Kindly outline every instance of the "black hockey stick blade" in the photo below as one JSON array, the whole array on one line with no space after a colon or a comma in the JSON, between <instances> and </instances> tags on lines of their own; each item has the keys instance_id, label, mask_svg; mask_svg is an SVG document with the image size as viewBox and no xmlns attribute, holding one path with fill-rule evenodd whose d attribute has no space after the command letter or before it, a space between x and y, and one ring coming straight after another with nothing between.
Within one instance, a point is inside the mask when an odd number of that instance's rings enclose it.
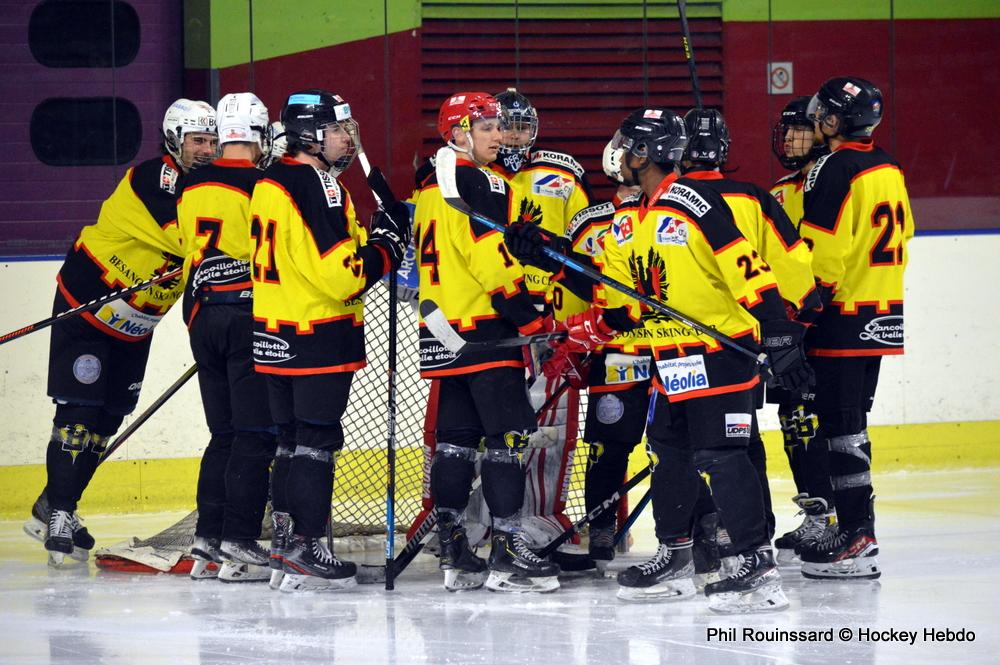
<instances>
[{"instance_id":1,"label":"black hockey stick blade","mask_svg":"<svg viewBox=\"0 0 1000 665\"><path fill-rule=\"evenodd\" d=\"M708 337L754 360L761 365L768 365L766 353L755 353L727 335L705 325L662 303L641 293L634 288L611 278L549 247L544 247L543 251L546 256L598 283L602 284L634 299L653 310L671 318ZM504 233L504 225L475 211L462 199L458 191L455 171L457 160L453 149L445 147L438 150L436 158L436 169L439 191L447 204L485 226L500 233Z\"/></svg>"},{"instance_id":2,"label":"black hockey stick blade","mask_svg":"<svg viewBox=\"0 0 1000 665\"><path fill-rule=\"evenodd\" d=\"M419 310L426 326L433 336L449 351L455 354L467 354L480 353L503 348L515 347L563 339L567 336L565 331L545 333L527 336L523 336L480 342L471 342L464 339L451 325L441 309L430 298L420 301Z\"/></svg>"}]
</instances>

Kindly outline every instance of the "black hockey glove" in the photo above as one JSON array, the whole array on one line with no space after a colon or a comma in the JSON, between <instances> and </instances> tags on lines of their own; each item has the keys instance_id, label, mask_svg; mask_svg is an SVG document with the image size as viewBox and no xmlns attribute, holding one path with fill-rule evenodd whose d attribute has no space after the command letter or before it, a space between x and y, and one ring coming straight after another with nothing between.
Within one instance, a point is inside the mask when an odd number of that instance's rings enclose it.
<instances>
[{"instance_id":1,"label":"black hockey glove","mask_svg":"<svg viewBox=\"0 0 1000 665\"><path fill-rule=\"evenodd\" d=\"M369 243L379 246L387 252L390 258L392 271L397 269L402 261L411 238L411 227L408 208L402 202L395 202L388 205L386 211L377 211L373 220Z\"/></svg>"},{"instance_id":2,"label":"black hockey glove","mask_svg":"<svg viewBox=\"0 0 1000 665\"><path fill-rule=\"evenodd\" d=\"M548 247L560 253L565 255L569 248L569 241L561 237L554 237L541 230L537 224L529 222L514 222L507 226L504 233L504 241L511 254L524 265L534 266L551 273L557 273L563 268L562 264L544 253L544 248Z\"/></svg>"},{"instance_id":3,"label":"black hockey glove","mask_svg":"<svg viewBox=\"0 0 1000 665\"><path fill-rule=\"evenodd\" d=\"M802 343L802 339L806 329L802 324L787 320L770 320L761 323L763 348L768 358L770 371L778 387L796 393L805 392L815 381L815 375L806 358Z\"/></svg>"}]
</instances>

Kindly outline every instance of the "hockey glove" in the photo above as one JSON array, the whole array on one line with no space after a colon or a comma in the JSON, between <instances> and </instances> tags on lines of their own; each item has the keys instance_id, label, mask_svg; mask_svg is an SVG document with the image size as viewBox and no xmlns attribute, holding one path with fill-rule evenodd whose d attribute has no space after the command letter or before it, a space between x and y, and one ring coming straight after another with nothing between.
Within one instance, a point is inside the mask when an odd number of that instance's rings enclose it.
<instances>
[{"instance_id":1,"label":"hockey glove","mask_svg":"<svg viewBox=\"0 0 1000 665\"><path fill-rule=\"evenodd\" d=\"M575 389L581 389L587 386L587 375L585 369L585 355L571 352L566 350L565 345L560 345L542 364L542 373L551 380L557 380L564 377L571 387Z\"/></svg>"},{"instance_id":2,"label":"hockey glove","mask_svg":"<svg viewBox=\"0 0 1000 665\"><path fill-rule=\"evenodd\" d=\"M506 227L504 234L504 241L511 254L524 265L534 266L551 273L558 273L562 268L562 264L544 253L544 248L548 247L562 254L566 254L569 247L569 241L561 237L554 237L542 230L537 224L529 222L514 222Z\"/></svg>"},{"instance_id":3,"label":"hockey glove","mask_svg":"<svg viewBox=\"0 0 1000 665\"><path fill-rule=\"evenodd\" d=\"M373 222L369 242L385 250L389 256L391 263L391 270L397 269L402 261L411 238L411 228L408 208L401 201L388 204L387 210L376 212Z\"/></svg>"},{"instance_id":4,"label":"hockey glove","mask_svg":"<svg viewBox=\"0 0 1000 665\"><path fill-rule=\"evenodd\" d=\"M567 338L564 342L558 343L558 348L565 348L568 352L577 353L586 353L608 342L618 334L617 330L608 325L604 319L603 310L598 307L592 307L584 312L572 315L559 324L559 329L565 329L567 333Z\"/></svg>"},{"instance_id":5,"label":"hockey glove","mask_svg":"<svg viewBox=\"0 0 1000 665\"><path fill-rule=\"evenodd\" d=\"M771 374L779 387L792 392L799 393L806 391L810 385L815 384L815 375L806 358L802 343L802 338L806 329L802 324L787 320L770 320L761 323L763 349L767 355Z\"/></svg>"}]
</instances>

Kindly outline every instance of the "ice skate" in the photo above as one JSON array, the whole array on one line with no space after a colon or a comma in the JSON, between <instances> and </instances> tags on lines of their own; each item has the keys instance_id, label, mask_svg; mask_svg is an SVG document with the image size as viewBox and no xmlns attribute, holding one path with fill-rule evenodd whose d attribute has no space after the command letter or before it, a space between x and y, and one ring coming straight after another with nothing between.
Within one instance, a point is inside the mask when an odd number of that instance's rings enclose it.
<instances>
[{"instance_id":1,"label":"ice skate","mask_svg":"<svg viewBox=\"0 0 1000 665\"><path fill-rule=\"evenodd\" d=\"M284 592L341 590L355 587L357 567L354 563L337 559L320 538L315 538L293 535L287 543L283 559L283 577L279 589Z\"/></svg>"},{"instance_id":2,"label":"ice skate","mask_svg":"<svg viewBox=\"0 0 1000 665\"><path fill-rule=\"evenodd\" d=\"M619 589L617 595L619 599L629 601L660 601L681 600L695 596L695 588L693 578L695 569L692 557L692 542L688 537L660 544L652 558L641 564L627 568L618 575Z\"/></svg>"},{"instance_id":3,"label":"ice skate","mask_svg":"<svg viewBox=\"0 0 1000 665\"><path fill-rule=\"evenodd\" d=\"M721 579L722 567L717 537L718 525L718 513L710 513L700 517L693 530L693 540L692 555L695 573L694 578L695 589L702 591L707 584L716 582Z\"/></svg>"},{"instance_id":4,"label":"ice skate","mask_svg":"<svg viewBox=\"0 0 1000 665\"><path fill-rule=\"evenodd\" d=\"M772 548L768 545L744 552L737 556L740 565L733 575L714 583L706 585L705 590L710 610L726 614L769 612L784 610L789 604L781 586L781 578L773 559Z\"/></svg>"},{"instance_id":5,"label":"ice skate","mask_svg":"<svg viewBox=\"0 0 1000 665\"><path fill-rule=\"evenodd\" d=\"M49 518L46 537L44 544L45 548L48 552L48 564L53 567L58 567L62 565L66 555L70 555L73 551L72 515L68 511L58 510L52 510Z\"/></svg>"},{"instance_id":6,"label":"ice skate","mask_svg":"<svg viewBox=\"0 0 1000 665\"><path fill-rule=\"evenodd\" d=\"M801 571L804 577L811 579L878 579L882 574L877 560L878 544L874 533L873 524L870 522L851 529L841 530L817 542L801 547L799 551L802 561Z\"/></svg>"},{"instance_id":7,"label":"ice skate","mask_svg":"<svg viewBox=\"0 0 1000 665\"><path fill-rule=\"evenodd\" d=\"M487 565L485 560L474 553L469 545L465 529L452 519L441 517L438 524L438 529L440 548L439 568L444 572L444 587L449 591L474 590L482 587L487 577Z\"/></svg>"},{"instance_id":8,"label":"ice skate","mask_svg":"<svg viewBox=\"0 0 1000 665\"><path fill-rule=\"evenodd\" d=\"M192 545L190 555L195 560L190 572L190 577L195 580L214 579L218 577L222 559L219 549L220 543L219 539L196 536Z\"/></svg>"},{"instance_id":9,"label":"ice skate","mask_svg":"<svg viewBox=\"0 0 1000 665\"><path fill-rule=\"evenodd\" d=\"M269 557L269 566L271 570L269 584L271 589L279 589L284 574L283 567L283 560L288 541L292 535L293 523L289 512L276 511L271 513L273 532Z\"/></svg>"},{"instance_id":10,"label":"ice skate","mask_svg":"<svg viewBox=\"0 0 1000 665\"><path fill-rule=\"evenodd\" d=\"M44 544L48 537L48 526L50 515L50 509L44 491L33 505L31 518L23 524L23 530L27 535ZM69 521L72 534L73 548L69 555L72 559L83 562L89 559L89 550L93 549L95 541L86 528L81 523L79 516L75 512L70 514Z\"/></svg>"},{"instance_id":11,"label":"ice skate","mask_svg":"<svg viewBox=\"0 0 1000 665\"><path fill-rule=\"evenodd\" d=\"M591 559L593 559L598 570L603 574L609 564L615 557L614 543L615 531L613 525L608 527L592 528L590 530L588 550Z\"/></svg>"},{"instance_id":12,"label":"ice skate","mask_svg":"<svg viewBox=\"0 0 1000 665\"><path fill-rule=\"evenodd\" d=\"M836 523L835 513L829 511L825 499L817 497L812 498L805 494L798 494L792 499L801 510L797 513L804 516L802 523L795 529L784 534L775 541L775 546L777 550L777 562L779 566L791 566L800 564L801 560L796 550L802 546L822 539L827 533L828 526Z\"/></svg>"},{"instance_id":13,"label":"ice skate","mask_svg":"<svg viewBox=\"0 0 1000 665\"><path fill-rule=\"evenodd\" d=\"M492 537L492 546L489 562L489 576L485 584L487 588L493 591L514 592L551 592L559 589L558 575L560 571L557 564L540 559L528 546L519 533L495 530Z\"/></svg>"},{"instance_id":14,"label":"ice skate","mask_svg":"<svg viewBox=\"0 0 1000 665\"><path fill-rule=\"evenodd\" d=\"M218 573L219 580L225 582L259 582L268 581L271 576L271 570L269 566L269 551L262 547L255 539L244 540L222 540L220 548L220 552L224 561Z\"/></svg>"}]
</instances>

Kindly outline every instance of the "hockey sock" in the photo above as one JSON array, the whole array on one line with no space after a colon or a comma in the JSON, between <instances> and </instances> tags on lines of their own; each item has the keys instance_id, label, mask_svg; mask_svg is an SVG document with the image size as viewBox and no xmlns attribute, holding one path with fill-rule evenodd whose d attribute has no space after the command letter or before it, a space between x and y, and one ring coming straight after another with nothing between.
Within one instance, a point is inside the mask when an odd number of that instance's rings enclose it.
<instances>
[{"instance_id":1,"label":"hockey sock","mask_svg":"<svg viewBox=\"0 0 1000 665\"><path fill-rule=\"evenodd\" d=\"M873 491L871 480L871 444L866 430L856 434L832 437L829 442L831 479L837 507L838 522L843 529L850 529L861 525L871 519L869 512L869 504Z\"/></svg>"},{"instance_id":2,"label":"hockey sock","mask_svg":"<svg viewBox=\"0 0 1000 665\"><path fill-rule=\"evenodd\" d=\"M195 532L196 536L208 538L221 538L226 497L225 472L232 446L233 432L213 433L209 443L204 452L201 462L196 495L198 518Z\"/></svg>"},{"instance_id":3,"label":"hockey sock","mask_svg":"<svg viewBox=\"0 0 1000 665\"><path fill-rule=\"evenodd\" d=\"M482 464L483 491L486 502L494 519L510 518L520 512L524 500L525 476L518 456L508 449L488 449Z\"/></svg>"},{"instance_id":4,"label":"hockey sock","mask_svg":"<svg viewBox=\"0 0 1000 665\"><path fill-rule=\"evenodd\" d=\"M94 433L91 433L89 445L84 453L79 455L73 466L74 476L74 493L73 498L74 506L78 503L93 477L110 441L110 437Z\"/></svg>"},{"instance_id":5,"label":"hockey sock","mask_svg":"<svg viewBox=\"0 0 1000 665\"><path fill-rule=\"evenodd\" d=\"M656 536L662 542L679 537L689 536L693 511L699 491L698 484L702 482L693 466L691 451L661 444L653 440L648 440L647 449L653 468L651 480L652 502Z\"/></svg>"},{"instance_id":6,"label":"hockey sock","mask_svg":"<svg viewBox=\"0 0 1000 665\"><path fill-rule=\"evenodd\" d=\"M805 457L805 480L808 496L815 498L823 498L831 511L835 506L835 499L830 478L829 453L829 442L821 436L817 436L806 446Z\"/></svg>"},{"instance_id":7,"label":"hockey sock","mask_svg":"<svg viewBox=\"0 0 1000 665\"><path fill-rule=\"evenodd\" d=\"M290 466L287 483L287 489L289 508L294 524L294 533L303 537L321 538L325 533L332 503L334 469L333 452L299 445L295 450Z\"/></svg>"},{"instance_id":8,"label":"hockey sock","mask_svg":"<svg viewBox=\"0 0 1000 665\"><path fill-rule=\"evenodd\" d=\"M788 410L784 405L779 410L779 418L783 439L784 450L793 476L797 494L809 494L806 465L807 449L808 443L816 437L817 417L813 414L805 413L803 406L799 405L794 409Z\"/></svg>"},{"instance_id":9,"label":"hockey sock","mask_svg":"<svg viewBox=\"0 0 1000 665\"><path fill-rule=\"evenodd\" d=\"M431 467L430 478L431 495L436 507L449 509L460 514L465 510L469 500L469 495L475 471L476 449L440 442L435 451Z\"/></svg>"},{"instance_id":10,"label":"hockey sock","mask_svg":"<svg viewBox=\"0 0 1000 665\"><path fill-rule=\"evenodd\" d=\"M237 432L234 438L225 476L226 498L222 536L226 540L255 539L259 537L268 494L268 470L275 451L275 436L266 433L250 432Z\"/></svg>"},{"instance_id":11,"label":"hockey sock","mask_svg":"<svg viewBox=\"0 0 1000 665\"><path fill-rule=\"evenodd\" d=\"M725 447L698 450L695 454L694 461L698 469L707 476L715 503L718 508L721 520L729 534L733 550L739 552L757 547L768 540L767 526L764 511L764 505L759 479L744 447Z\"/></svg>"},{"instance_id":12,"label":"hockey sock","mask_svg":"<svg viewBox=\"0 0 1000 665\"><path fill-rule=\"evenodd\" d=\"M767 474L766 454L763 442L758 431L755 426L746 452L755 471L760 485L764 508L764 512L768 530L769 539L773 536L775 528L775 517L773 513L770 489ZM754 418L753 424L756 425L756 418Z\"/></svg>"},{"instance_id":13,"label":"hockey sock","mask_svg":"<svg viewBox=\"0 0 1000 665\"><path fill-rule=\"evenodd\" d=\"M623 484L627 470L629 453L636 445L612 441L589 443L587 468L585 478L585 494L586 512L590 512L599 506ZM592 529L606 528L614 525L620 500L592 520L590 524Z\"/></svg>"},{"instance_id":14,"label":"hockey sock","mask_svg":"<svg viewBox=\"0 0 1000 665\"><path fill-rule=\"evenodd\" d=\"M84 455L92 435L86 425L77 424L75 425L54 425L46 453L47 489L50 508L74 512L76 508L76 477L75 465Z\"/></svg>"},{"instance_id":15,"label":"hockey sock","mask_svg":"<svg viewBox=\"0 0 1000 665\"><path fill-rule=\"evenodd\" d=\"M293 448L279 445L276 450L275 456L271 471L271 492L272 510L280 512L288 512L287 485L287 480L292 458Z\"/></svg>"}]
</instances>

